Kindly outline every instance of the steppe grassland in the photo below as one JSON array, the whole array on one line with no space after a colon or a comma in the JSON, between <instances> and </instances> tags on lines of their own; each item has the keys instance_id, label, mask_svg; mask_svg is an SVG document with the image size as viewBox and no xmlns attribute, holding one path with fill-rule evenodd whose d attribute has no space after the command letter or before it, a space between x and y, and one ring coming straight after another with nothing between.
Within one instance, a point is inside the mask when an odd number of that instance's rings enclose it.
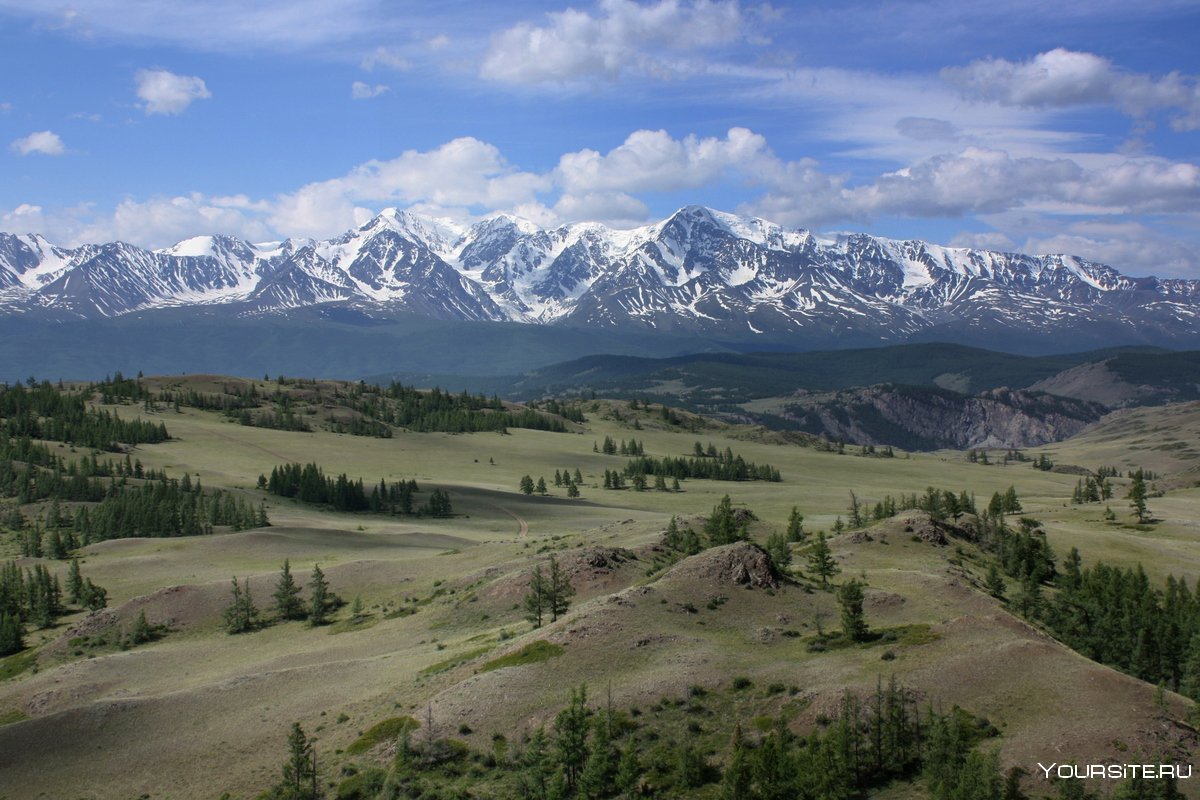
<instances>
[{"instance_id":1,"label":"steppe grassland","mask_svg":"<svg viewBox=\"0 0 1200 800\"><path fill-rule=\"evenodd\" d=\"M762 683L786 679L810 692L834 694L840 685L872 683L881 666L875 649L811 655L799 639L760 642L761 631L791 626L811 635L817 617L836 628L836 608L830 595L787 588L778 597L738 592L724 612L679 613L688 602L703 609L712 589L669 576L652 587L664 602L611 610L602 591L584 586L569 624L596 633L590 638L552 631L567 644L566 655L536 666L471 676L487 658L534 639L509 593L487 597L484 588L507 577L517 587L538 550L590 543L626 547L656 541L671 514L705 515L725 492L760 517L751 533L761 541L799 505L811 531L845 517L851 488L866 502L931 486L973 492L980 502L1014 484L1029 514L1045 520L1059 555L1075 543L1089 560L1142 561L1153 576L1198 574L1193 526L1200 497L1191 489L1151 501L1162 522L1148 532L1100 523L1098 506L1072 507L1067 502L1077 476L1033 470L1028 464L970 465L960 452L878 459L772 444L742 430L714 428L697 433L661 430L650 413L637 429L595 413L582 433L557 434L513 429L508 435L397 434L390 440L240 427L206 412L162 413L176 441L137 450L143 464L261 497L253 484L276 463L312 461L370 482L413 477L423 488L448 487L460 516L450 520L400 520L381 516L332 514L273 497L266 498L273 528L189 539L112 541L87 548L85 571L112 592L112 605L148 595L146 610L173 610L189 622L154 645L82 659L64 651L40 672L0 688L0 711L37 702L49 716L31 729L32 743L77 735L97 709L107 707L123 738L102 766L80 761L57 771L47 791L72 791L84 781L101 777L111 796L134 793L170 774L179 794L192 794L214 752L236 747L224 788L247 791L273 781L281 731L298 718L332 748L344 748L360 731L387 715L416 712L433 696L448 719L490 719L497 729L551 712L572 683L613 681L627 698L677 693L688 681L713 684L743 673ZM1044 719L1049 687L990 667L997 653L1010 651L1050 672L1109 673L1077 657L1030 648L1024 628L1001 624L998 604L963 585L964 573L948 561L955 553L910 541L900 519L874 529L874 543L833 542L845 576L866 575L877 601L867 609L875 627L925 623L943 627L938 641L902 649L894 670L925 685L945 687L946 699L991 714L1017 734L1062 723ZM227 636L219 627L231 575L250 576L255 596L264 607L285 556L302 582L318 560L343 598L363 597L371 627L310 629L299 622L274 626L248 636ZM783 484L685 481L681 494L601 490L603 470L623 468L626 458L591 452L605 436L640 439L649 455L689 455L696 439L780 468ZM523 496L515 491L521 475L546 476L564 468L584 474L583 498ZM675 639L663 655L629 650L628 637L644 629ZM1102 464L1087 447L1067 443L1075 463ZM421 600L420 613L387 619L409 597ZM186 742L173 735L182 716L192 719L193 735ZM182 584L181 605L155 590ZM1112 506L1127 521L1122 486ZM34 758L13 780L44 767ZM518 518L528 523L528 534L520 539ZM968 547L966 567L978 573ZM652 581L631 573L626 582Z\"/></svg>"}]
</instances>

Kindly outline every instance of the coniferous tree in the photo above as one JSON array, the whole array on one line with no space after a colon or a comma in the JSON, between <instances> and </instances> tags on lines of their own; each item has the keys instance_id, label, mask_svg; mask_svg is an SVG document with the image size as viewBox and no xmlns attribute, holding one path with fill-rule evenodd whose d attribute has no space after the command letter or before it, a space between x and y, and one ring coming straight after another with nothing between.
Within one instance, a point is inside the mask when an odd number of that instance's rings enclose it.
<instances>
[{"instance_id":1,"label":"coniferous tree","mask_svg":"<svg viewBox=\"0 0 1200 800\"><path fill-rule=\"evenodd\" d=\"M985 586L990 595L999 599L1003 599L1007 587L997 567L994 563L989 566L985 582Z\"/></svg>"},{"instance_id":2,"label":"coniferous tree","mask_svg":"<svg viewBox=\"0 0 1200 800\"><path fill-rule=\"evenodd\" d=\"M622 751L617 770L615 785L624 800L633 800L638 794L642 771L636 742L631 740Z\"/></svg>"},{"instance_id":3,"label":"coniferous tree","mask_svg":"<svg viewBox=\"0 0 1200 800\"><path fill-rule=\"evenodd\" d=\"M827 542L823 530L818 535L817 541L808 557L809 569L816 575L820 577L823 586L827 584L828 579L840 571Z\"/></svg>"},{"instance_id":4,"label":"coniferous tree","mask_svg":"<svg viewBox=\"0 0 1200 800\"><path fill-rule=\"evenodd\" d=\"M724 495L712 512L704 527L704 532L710 546L718 546L732 543L744 539L746 534L744 525L739 525L733 510L730 495Z\"/></svg>"},{"instance_id":5,"label":"coniferous tree","mask_svg":"<svg viewBox=\"0 0 1200 800\"><path fill-rule=\"evenodd\" d=\"M310 598L308 610L308 617L310 625L315 627L327 623L328 614L335 602L329 590L329 584L318 564L313 568L308 586L310 594Z\"/></svg>"},{"instance_id":6,"label":"coniferous tree","mask_svg":"<svg viewBox=\"0 0 1200 800\"><path fill-rule=\"evenodd\" d=\"M797 507L793 505L788 521L786 536L788 542L797 543L802 543L805 539L807 535L803 527L803 522L804 518L799 512Z\"/></svg>"},{"instance_id":7,"label":"coniferous tree","mask_svg":"<svg viewBox=\"0 0 1200 800\"><path fill-rule=\"evenodd\" d=\"M25 646L23 638L23 628L19 615L8 611L0 611L0 657L7 656L21 651Z\"/></svg>"},{"instance_id":8,"label":"coniferous tree","mask_svg":"<svg viewBox=\"0 0 1200 800\"><path fill-rule=\"evenodd\" d=\"M586 706L586 685L580 685L579 689L572 689L569 706L558 713L554 721L555 743L559 763L562 766L568 793L573 792L580 774L588 757L587 737L589 712Z\"/></svg>"},{"instance_id":9,"label":"coniferous tree","mask_svg":"<svg viewBox=\"0 0 1200 800\"><path fill-rule=\"evenodd\" d=\"M84 578L80 596L83 604L92 613L98 612L107 606L107 591L101 587L93 583L90 578Z\"/></svg>"},{"instance_id":10,"label":"coniferous tree","mask_svg":"<svg viewBox=\"0 0 1200 800\"><path fill-rule=\"evenodd\" d=\"M306 800L317 797L316 788L316 758L314 748L298 722L294 722L288 737L288 757L283 766L283 780L279 787L284 800Z\"/></svg>"},{"instance_id":11,"label":"coniferous tree","mask_svg":"<svg viewBox=\"0 0 1200 800\"><path fill-rule=\"evenodd\" d=\"M785 535L775 532L768 538L765 549L774 567L778 572L786 574L789 570L792 562L791 546Z\"/></svg>"},{"instance_id":12,"label":"coniferous tree","mask_svg":"<svg viewBox=\"0 0 1200 800\"><path fill-rule=\"evenodd\" d=\"M1143 470L1138 470L1133 473L1128 495L1129 503L1140 525L1149 521L1150 517L1146 502L1147 494Z\"/></svg>"},{"instance_id":13,"label":"coniferous tree","mask_svg":"<svg viewBox=\"0 0 1200 800\"><path fill-rule=\"evenodd\" d=\"M535 490L539 495L546 496L548 489L544 477L539 477L536 486Z\"/></svg>"},{"instance_id":14,"label":"coniferous tree","mask_svg":"<svg viewBox=\"0 0 1200 800\"><path fill-rule=\"evenodd\" d=\"M296 583L290 569L290 561L285 558L273 595L275 613L280 620L289 620L302 619L307 615L305 605L300 597L301 589Z\"/></svg>"},{"instance_id":15,"label":"coniferous tree","mask_svg":"<svg viewBox=\"0 0 1200 800\"><path fill-rule=\"evenodd\" d=\"M83 586L83 582L78 559L72 559L68 569L67 586L66 586L69 599L72 604L77 604L81 602L81 594Z\"/></svg>"},{"instance_id":16,"label":"coniferous tree","mask_svg":"<svg viewBox=\"0 0 1200 800\"><path fill-rule=\"evenodd\" d=\"M849 494L850 496L850 502L848 506L849 516L849 528L856 529L863 527L864 521L862 511L862 505L855 492L851 490Z\"/></svg>"},{"instance_id":17,"label":"coniferous tree","mask_svg":"<svg viewBox=\"0 0 1200 800\"><path fill-rule=\"evenodd\" d=\"M566 613L570 606L571 598L575 595L575 590L565 572L563 572L555 556L551 555L549 562L549 569L546 581L547 609L550 613L552 622Z\"/></svg>"},{"instance_id":18,"label":"coniferous tree","mask_svg":"<svg viewBox=\"0 0 1200 800\"><path fill-rule=\"evenodd\" d=\"M236 634L250 631L256 626L258 613L252 599L248 579L241 585L236 577L232 578L231 601L224 611L223 616L226 631L230 634Z\"/></svg>"},{"instance_id":19,"label":"coniferous tree","mask_svg":"<svg viewBox=\"0 0 1200 800\"><path fill-rule=\"evenodd\" d=\"M863 641L867 636L869 630L865 618L863 607L864 595L863 586L859 581L852 579L842 585L839 589L837 597L840 609L843 636L853 641Z\"/></svg>"},{"instance_id":20,"label":"coniferous tree","mask_svg":"<svg viewBox=\"0 0 1200 800\"><path fill-rule=\"evenodd\" d=\"M130 634L130 640L132 644L141 644L150 641L153 637L153 630L149 624L145 614L145 610L141 609L132 627Z\"/></svg>"},{"instance_id":21,"label":"coniferous tree","mask_svg":"<svg viewBox=\"0 0 1200 800\"><path fill-rule=\"evenodd\" d=\"M532 477L527 474L520 479L520 483L519 485L520 491L526 495L531 495L534 491L534 483Z\"/></svg>"},{"instance_id":22,"label":"coniferous tree","mask_svg":"<svg viewBox=\"0 0 1200 800\"><path fill-rule=\"evenodd\" d=\"M541 627L548 606L547 585L540 564L534 567L530 579L529 590L523 599L523 606L525 613L525 617L536 628Z\"/></svg>"}]
</instances>

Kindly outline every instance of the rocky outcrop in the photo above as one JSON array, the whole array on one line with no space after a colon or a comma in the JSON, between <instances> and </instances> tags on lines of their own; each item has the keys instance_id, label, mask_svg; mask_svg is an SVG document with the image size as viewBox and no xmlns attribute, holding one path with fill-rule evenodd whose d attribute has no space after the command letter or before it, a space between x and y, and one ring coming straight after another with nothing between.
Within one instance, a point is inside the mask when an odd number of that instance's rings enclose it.
<instances>
[{"instance_id":1,"label":"rocky outcrop","mask_svg":"<svg viewBox=\"0 0 1200 800\"><path fill-rule=\"evenodd\" d=\"M666 584L682 580L690 584L705 584L730 586L734 587L775 588L779 587L779 576L772 565L766 552L757 545L745 541L711 548L684 560L672 568L663 579Z\"/></svg>"},{"instance_id":2,"label":"rocky outcrop","mask_svg":"<svg viewBox=\"0 0 1200 800\"><path fill-rule=\"evenodd\" d=\"M932 387L885 385L827 393L798 393L781 415L806 432L857 445L891 445L911 450L962 449L977 447L1008 448L1034 447L1071 437L1099 418L1108 410L1096 403L1022 390L996 389L972 396Z\"/></svg>"}]
</instances>

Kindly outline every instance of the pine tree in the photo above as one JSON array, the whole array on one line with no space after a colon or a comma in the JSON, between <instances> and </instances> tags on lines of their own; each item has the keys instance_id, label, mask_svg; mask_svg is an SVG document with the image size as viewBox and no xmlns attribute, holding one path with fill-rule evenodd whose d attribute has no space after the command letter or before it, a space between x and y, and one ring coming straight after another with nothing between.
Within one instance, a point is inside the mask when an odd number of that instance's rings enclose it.
<instances>
[{"instance_id":1,"label":"pine tree","mask_svg":"<svg viewBox=\"0 0 1200 800\"><path fill-rule=\"evenodd\" d=\"M843 636L853 641L863 641L868 635L868 626L866 622L863 607L864 595L863 586L859 581L852 579L841 586L838 591L837 597L840 609Z\"/></svg>"},{"instance_id":2,"label":"pine tree","mask_svg":"<svg viewBox=\"0 0 1200 800\"><path fill-rule=\"evenodd\" d=\"M303 602L300 598L300 588L295 582L290 569L290 561L285 558L273 595L275 612L278 618L282 620L303 619L306 615L306 610Z\"/></svg>"},{"instance_id":3,"label":"pine tree","mask_svg":"<svg viewBox=\"0 0 1200 800\"><path fill-rule=\"evenodd\" d=\"M788 542L797 543L802 543L805 539L807 535L803 527L803 522L804 518L799 512L797 507L793 505L788 521L786 536Z\"/></svg>"},{"instance_id":4,"label":"pine tree","mask_svg":"<svg viewBox=\"0 0 1200 800\"><path fill-rule=\"evenodd\" d=\"M329 584L318 564L314 566L308 586L310 594L310 599L308 611L309 624L315 627L327 623L328 614L334 602L329 590Z\"/></svg>"},{"instance_id":5,"label":"pine tree","mask_svg":"<svg viewBox=\"0 0 1200 800\"><path fill-rule=\"evenodd\" d=\"M578 796L587 800L597 800L608 795L616 775L620 754L612 743L611 732L611 709L595 719L592 728L592 737L587 758L578 779Z\"/></svg>"},{"instance_id":6,"label":"pine tree","mask_svg":"<svg viewBox=\"0 0 1200 800\"><path fill-rule=\"evenodd\" d=\"M1134 511L1139 524L1144 524L1151 518L1146 503L1147 493L1143 470L1136 470L1132 476L1133 481L1130 486L1128 496L1130 506Z\"/></svg>"},{"instance_id":7,"label":"pine tree","mask_svg":"<svg viewBox=\"0 0 1200 800\"><path fill-rule=\"evenodd\" d=\"M72 559L68 569L67 584L67 592L71 603L76 604L81 603L81 595L83 583L78 559Z\"/></svg>"},{"instance_id":8,"label":"pine tree","mask_svg":"<svg viewBox=\"0 0 1200 800\"><path fill-rule=\"evenodd\" d=\"M848 510L850 515L849 522L850 529L857 529L862 527L864 523L862 512L862 505L855 492L851 490L849 493L850 497L850 502L848 506Z\"/></svg>"},{"instance_id":9,"label":"pine tree","mask_svg":"<svg viewBox=\"0 0 1200 800\"><path fill-rule=\"evenodd\" d=\"M534 483L532 477L527 474L520 479L520 483L519 485L520 491L526 495L531 495L534 491Z\"/></svg>"},{"instance_id":10,"label":"pine tree","mask_svg":"<svg viewBox=\"0 0 1200 800\"><path fill-rule=\"evenodd\" d=\"M708 540L710 546L718 546L732 543L745 538L745 531L744 526L739 526L734 513L730 496L724 495L712 512L705 524L704 532Z\"/></svg>"},{"instance_id":11,"label":"pine tree","mask_svg":"<svg viewBox=\"0 0 1200 800\"><path fill-rule=\"evenodd\" d=\"M23 639L23 628L19 615L5 611L0 614L0 657L7 656L21 651L25 646Z\"/></svg>"},{"instance_id":12,"label":"pine tree","mask_svg":"<svg viewBox=\"0 0 1200 800\"><path fill-rule=\"evenodd\" d=\"M1003 599L1007 587L997 567L994 563L989 566L985 582L985 586L990 595L999 599Z\"/></svg>"},{"instance_id":13,"label":"pine tree","mask_svg":"<svg viewBox=\"0 0 1200 800\"><path fill-rule=\"evenodd\" d=\"M573 689L568 707L559 712L554 721L555 743L559 762L563 768L568 792L573 792L580 773L588 757L587 737L589 712L586 706L586 685L581 685L577 690Z\"/></svg>"},{"instance_id":14,"label":"pine tree","mask_svg":"<svg viewBox=\"0 0 1200 800\"><path fill-rule=\"evenodd\" d=\"M775 532L768 538L765 549L774 567L778 572L786 574L789 570L792 562L792 556L790 544L785 535Z\"/></svg>"},{"instance_id":15,"label":"pine tree","mask_svg":"<svg viewBox=\"0 0 1200 800\"><path fill-rule=\"evenodd\" d=\"M280 786L284 798L291 800L301 800L301 798L316 798L316 758L314 748L298 722L294 722L288 737L288 757L283 766L283 780Z\"/></svg>"},{"instance_id":16,"label":"pine tree","mask_svg":"<svg viewBox=\"0 0 1200 800\"><path fill-rule=\"evenodd\" d=\"M107 606L107 591L101 587L94 584L89 578L85 578L83 584L80 595L82 603L93 613L100 611Z\"/></svg>"},{"instance_id":17,"label":"pine tree","mask_svg":"<svg viewBox=\"0 0 1200 800\"><path fill-rule=\"evenodd\" d=\"M551 615L551 622L556 621L558 617L564 615L570 607L570 599L575 595L575 590L566 574L562 571L556 558L551 554L549 562L549 570L546 582L546 588L547 608Z\"/></svg>"},{"instance_id":18,"label":"pine tree","mask_svg":"<svg viewBox=\"0 0 1200 800\"><path fill-rule=\"evenodd\" d=\"M827 584L829 578L838 573L840 569L837 564L828 545L823 530L818 535L817 541L808 557L809 568L816 575L820 577L823 586Z\"/></svg>"},{"instance_id":19,"label":"pine tree","mask_svg":"<svg viewBox=\"0 0 1200 800\"><path fill-rule=\"evenodd\" d=\"M130 641L134 644L141 644L150 641L153 637L153 631L146 618L144 609L142 609L135 620L130 635Z\"/></svg>"},{"instance_id":20,"label":"pine tree","mask_svg":"<svg viewBox=\"0 0 1200 800\"><path fill-rule=\"evenodd\" d=\"M547 494L548 490L544 477L539 477L537 481L536 487L535 491L540 495L544 496Z\"/></svg>"},{"instance_id":21,"label":"pine tree","mask_svg":"<svg viewBox=\"0 0 1200 800\"><path fill-rule=\"evenodd\" d=\"M536 628L541 627L547 607L547 584L540 564L535 566L530 578L529 591L522 600L526 618Z\"/></svg>"},{"instance_id":22,"label":"pine tree","mask_svg":"<svg viewBox=\"0 0 1200 800\"><path fill-rule=\"evenodd\" d=\"M248 579L241 585L236 577L232 578L231 601L222 613L227 633L236 634L250 631L256 626L258 612L252 601Z\"/></svg>"},{"instance_id":23,"label":"pine tree","mask_svg":"<svg viewBox=\"0 0 1200 800\"><path fill-rule=\"evenodd\" d=\"M630 740L622 752L618 766L615 784L622 797L626 800L631 800L638 796L638 791L641 780L642 769L638 755L637 742Z\"/></svg>"}]
</instances>

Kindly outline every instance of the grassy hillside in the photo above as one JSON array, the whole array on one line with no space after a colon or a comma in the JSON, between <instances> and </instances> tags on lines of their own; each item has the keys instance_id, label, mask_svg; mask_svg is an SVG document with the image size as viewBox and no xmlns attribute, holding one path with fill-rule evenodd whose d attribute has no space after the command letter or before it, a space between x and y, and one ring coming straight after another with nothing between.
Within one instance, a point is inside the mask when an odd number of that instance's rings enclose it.
<instances>
[{"instance_id":1,"label":"grassy hillside","mask_svg":"<svg viewBox=\"0 0 1200 800\"><path fill-rule=\"evenodd\" d=\"M587 683L596 709L608 701L661 741L693 741L715 767L727 764L733 721L758 738L757 720L784 713L793 732L808 733L837 715L843 688L867 692L894 673L923 703L985 717L999 733L986 742L1004 764L1031 770L1038 760L1164 758L1192 763L1198 750L1189 701L1168 691L1157 703L1153 686L1090 661L1013 614L1015 586L1003 602L982 589L990 556L967 539L938 546L927 515L913 510L829 540L841 572L832 581L865 580L867 623L890 637L864 645L815 649L818 633L839 629L837 599L806 574L809 544L796 546L793 577L747 589L716 549L685 558L664 548L661 540L672 514L698 531L724 494L754 515L747 532L759 544L785 529L793 506L803 513L806 530L830 532L849 516L850 491L867 504L934 486L986 499L1013 486L1027 514L1044 522L1048 542L1060 556L1077 546L1085 563L1143 564L1151 581L1200 575L1200 491L1192 462L1196 406L1125 412L1073 440L1025 454L1048 453L1058 465L1154 469L1153 525L1134 526L1124 499L1111 500L1117 521L1102 519L1103 505L1069 503L1080 474L992 457L986 465L953 451L869 458L854 447L841 454L761 429L713 423L679 411L672 425L660 411L605 400L583 404L586 420L563 433L525 429L469 434L393 430L391 438L352 436L321 429L350 387L333 385L313 400L313 432L241 426L215 411L129 403L116 411L165 423L172 439L130 452L146 468L184 475L265 505L271 527L202 536L104 541L81 549L82 572L110 593L107 610L73 613L26 637L32 650L1 660L0 755L0 796L91 797L249 797L278 781L289 727L296 720L316 740L320 777L331 793L352 772L389 767L391 739L351 746L377 723L403 715L482 752L492 752L498 732L514 745L567 704L569 687ZM424 495L436 487L450 492L452 519L338 512L265 493L256 482L278 464L312 462L367 484L414 479ZM697 441L779 469L782 482L683 480L680 492L604 490L604 472L622 469L629 458L597 452L606 438L639 442L648 456L690 457ZM234 575L245 580L264 612L284 558L302 585L316 563L345 602L326 627L287 621L235 636L221 622ZM520 608L532 568L555 554L578 592L564 618L534 631ZM124 650L114 641L142 613L165 634ZM227 379L172 377L146 385L216 391ZM553 485L554 472L580 470L580 498ZM548 497L517 491L524 475L547 478ZM65 581L67 562L19 557L21 568L42 564ZM506 784L484 777L478 796L503 798ZM17 537L0 533L0 558L17 556ZM716 784L706 784L683 796L716 797ZM46 513L45 502L22 507L30 521ZM1024 783L1035 796L1052 790L1031 776ZM265 397L281 387L248 380ZM879 796L900 797L909 789L895 785ZM1113 479L1119 499L1130 482Z\"/></svg>"}]
</instances>

